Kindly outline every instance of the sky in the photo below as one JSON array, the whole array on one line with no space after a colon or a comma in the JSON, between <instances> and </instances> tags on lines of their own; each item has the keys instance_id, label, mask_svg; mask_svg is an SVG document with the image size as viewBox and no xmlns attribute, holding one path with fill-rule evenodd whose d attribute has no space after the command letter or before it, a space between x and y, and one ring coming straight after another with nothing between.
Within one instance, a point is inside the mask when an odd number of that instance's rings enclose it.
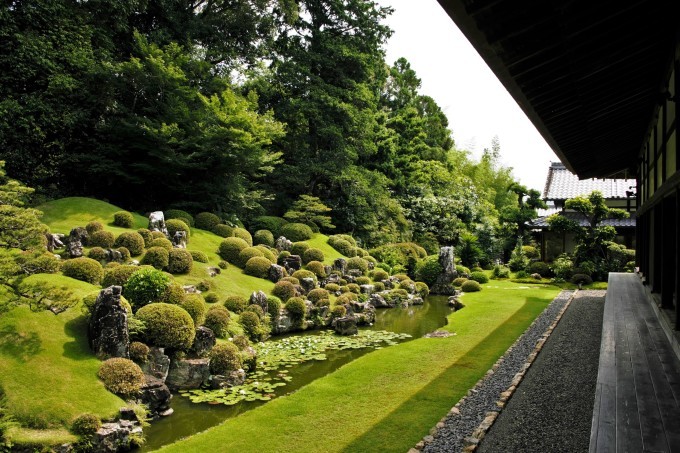
<instances>
[{"instance_id":1,"label":"sky","mask_svg":"<svg viewBox=\"0 0 680 453\"><path fill-rule=\"evenodd\" d=\"M386 47L388 63L393 64L399 57L406 57L422 82L421 93L434 99L447 116L457 147L470 150L475 158L479 157L484 148L490 148L492 138L498 135L501 148L501 160L504 166L513 167L513 174L523 185L542 191L544 186L550 162L559 160L536 129L493 73L436 0L375 0L382 6L390 6L396 11L387 19L387 23L394 32Z\"/></svg>"}]
</instances>

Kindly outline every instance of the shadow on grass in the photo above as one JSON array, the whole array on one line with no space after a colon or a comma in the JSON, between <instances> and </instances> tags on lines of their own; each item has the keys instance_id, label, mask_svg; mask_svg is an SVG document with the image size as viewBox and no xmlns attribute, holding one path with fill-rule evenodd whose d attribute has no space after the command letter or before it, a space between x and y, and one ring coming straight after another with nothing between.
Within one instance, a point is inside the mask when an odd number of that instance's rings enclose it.
<instances>
[{"instance_id":1,"label":"shadow on grass","mask_svg":"<svg viewBox=\"0 0 680 453\"><path fill-rule=\"evenodd\" d=\"M545 299L529 296L522 307L506 321L483 339L480 343L391 413L358 438L344 448L342 452L384 452L393 451L404 452L414 446L455 404L486 372L507 349L524 331L532 321L545 307ZM542 308L537 309L537 302Z\"/></svg>"},{"instance_id":2,"label":"shadow on grass","mask_svg":"<svg viewBox=\"0 0 680 453\"><path fill-rule=\"evenodd\" d=\"M16 360L25 363L33 356L39 353L41 350L42 343L39 335L35 332L26 333L17 331L16 326L11 325L0 328L0 354L9 356Z\"/></svg>"},{"instance_id":3,"label":"shadow on grass","mask_svg":"<svg viewBox=\"0 0 680 453\"><path fill-rule=\"evenodd\" d=\"M80 316L64 323L64 332L72 340L63 344L63 356L75 360L84 360L90 358L92 355L87 340L87 321L85 316Z\"/></svg>"}]
</instances>

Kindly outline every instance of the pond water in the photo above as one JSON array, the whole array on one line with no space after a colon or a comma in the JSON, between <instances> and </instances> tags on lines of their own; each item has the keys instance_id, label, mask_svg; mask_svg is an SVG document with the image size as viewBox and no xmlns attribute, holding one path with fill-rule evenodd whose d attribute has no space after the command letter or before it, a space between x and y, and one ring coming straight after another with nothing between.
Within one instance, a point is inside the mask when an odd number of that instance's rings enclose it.
<instances>
[{"instance_id":1,"label":"pond water","mask_svg":"<svg viewBox=\"0 0 680 453\"><path fill-rule=\"evenodd\" d=\"M221 404L194 403L187 397L175 394L171 403L174 413L170 416L153 422L145 431L147 442L140 451L151 451L182 438L205 430L218 424L227 419L264 404L264 401L245 401L229 406ZM447 297L431 296L426 298L424 305L405 308L381 309L376 312L376 323L364 330L386 331L409 335L413 338L418 338L445 325L447 316L453 311L447 306ZM273 393L277 396L291 393L319 378L331 373L346 364L376 349L369 347L360 349L327 350L325 354L326 360L312 360L286 368L288 378L285 386L276 388ZM321 335L320 331L311 331L302 335L307 336Z\"/></svg>"}]
</instances>

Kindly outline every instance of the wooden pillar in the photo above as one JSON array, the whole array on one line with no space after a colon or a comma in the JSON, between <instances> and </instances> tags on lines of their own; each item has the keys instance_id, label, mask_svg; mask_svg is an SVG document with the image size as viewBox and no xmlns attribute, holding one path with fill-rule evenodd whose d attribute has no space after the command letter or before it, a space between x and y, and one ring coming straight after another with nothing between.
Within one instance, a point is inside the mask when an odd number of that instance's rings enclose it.
<instances>
[{"instance_id":1,"label":"wooden pillar","mask_svg":"<svg viewBox=\"0 0 680 453\"><path fill-rule=\"evenodd\" d=\"M675 222L674 220L675 234L675 300L675 306L676 316L675 329L680 331L680 187L676 187L675 192Z\"/></svg>"},{"instance_id":2,"label":"wooden pillar","mask_svg":"<svg viewBox=\"0 0 680 453\"><path fill-rule=\"evenodd\" d=\"M661 265L661 303L663 308L673 308L673 295L676 284L676 231L677 227L675 206L676 202L675 196L664 198L661 204L663 205L662 212L663 221L662 226L661 248L660 253L662 254Z\"/></svg>"},{"instance_id":3,"label":"wooden pillar","mask_svg":"<svg viewBox=\"0 0 680 453\"><path fill-rule=\"evenodd\" d=\"M652 209L653 223L652 239L651 260L652 267L651 270L651 289L653 293L661 293L662 274L663 242L662 244L663 232L663 217L662 213L663 209L663 203L659 203Z\"/></svg>"}]
</instances>

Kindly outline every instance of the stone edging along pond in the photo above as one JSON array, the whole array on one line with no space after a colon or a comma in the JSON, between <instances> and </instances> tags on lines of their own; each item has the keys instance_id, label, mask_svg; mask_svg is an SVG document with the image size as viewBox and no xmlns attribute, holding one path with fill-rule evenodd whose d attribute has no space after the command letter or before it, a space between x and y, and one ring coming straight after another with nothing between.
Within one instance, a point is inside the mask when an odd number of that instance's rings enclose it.
<instances>
[{"instance_id":1,"label":"stone edging along pond","mask_svg":"<svg viewBox=\"0 0 680 453\"><path fill-rule=\"evenodd\" d=\"M512 395L541 350L547 340L574 298L576 291L562 291L546 308L481 379L456 404L430 431L429 435L426 436L411 449L409 453L449 451L455 451L474 452ZM496 408L485 413L481 423L472 420L470 416L462 413L467 401L469 405L481 391L489 385L490 378L499 371L509 354L524 342L532 340L526 337L533 329L539 328L538 324L546 317L550 317L549 311L553 304L559 305L563 304L549 325L537 340L533 349L524 359L524 363L514 367L519 370L512 378L510 385L498 394L499 398L495 402ZM453 427L454 435L447 432L452 425L464 425ZM450 437L457 437L454 441Z\"/></svg>"}]
</instances>

